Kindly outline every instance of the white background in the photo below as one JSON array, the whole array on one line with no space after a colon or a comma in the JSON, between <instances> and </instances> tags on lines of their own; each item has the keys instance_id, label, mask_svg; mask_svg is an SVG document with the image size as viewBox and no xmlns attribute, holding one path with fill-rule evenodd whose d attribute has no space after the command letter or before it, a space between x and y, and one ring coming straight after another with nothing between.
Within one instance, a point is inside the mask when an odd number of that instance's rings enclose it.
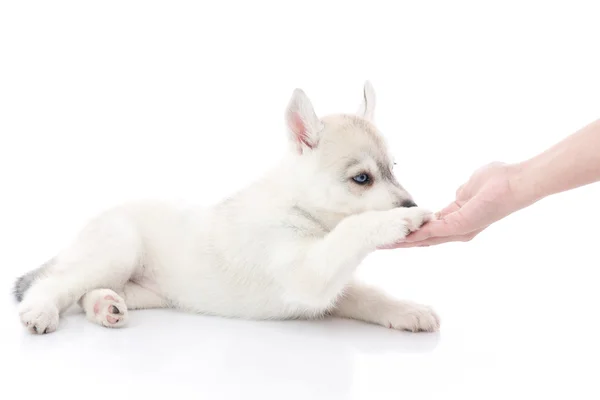
<instances>
[{"instance_id":1,"label":"white background","mask_svg":"<svg viewBox=\"0 0 600 400\"><path fill-rule=\"evenodd\" d=\"M563 2L560 7L544 2L303 2L7 1L0 4L0 234L1 398L141 398L374 399L378 398L449 399L600 398L598 238L600 186L591 186L549 198L500 222L469 243L375 253L360 267L360 275L398 296L434 305L443 320L440 334L408 334L350 321L260 323L193 316L167 310L133 312L130 327L113 331L88 323L78 312L64 319L55 334L33 337L21 328L10 292L13 278L50 258L94 213L122 201L147 197L173 197L210 204L256 178L279 159L286 146L282 113L295 86L305 89L319 114L355 111L360 102L363 80L371 79L378 95L377 124L389 139L398 160L397 175L419 204L436 210L452 200L455 189L479 166L496 159L511 162L527 159L600 116L599 11L593 3Z\"/></svg>"}]
</instances>

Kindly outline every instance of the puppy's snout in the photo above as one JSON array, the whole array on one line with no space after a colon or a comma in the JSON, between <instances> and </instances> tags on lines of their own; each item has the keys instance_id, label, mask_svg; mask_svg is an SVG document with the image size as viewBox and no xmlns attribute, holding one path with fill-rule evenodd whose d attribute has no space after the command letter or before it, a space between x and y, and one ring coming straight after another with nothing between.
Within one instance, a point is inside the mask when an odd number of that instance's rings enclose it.
<instances>
[{"instance_id":1,"label":"puppy's snout","mask_svg":"<svg viewBox=\"0 0 600 400\"><path fill-rule=\"evenodd\" d=\"M400 206L405 208L416 207L417 207L417 205L414 201L410 200L403 200Z\"/></svg>"}]
</instances>

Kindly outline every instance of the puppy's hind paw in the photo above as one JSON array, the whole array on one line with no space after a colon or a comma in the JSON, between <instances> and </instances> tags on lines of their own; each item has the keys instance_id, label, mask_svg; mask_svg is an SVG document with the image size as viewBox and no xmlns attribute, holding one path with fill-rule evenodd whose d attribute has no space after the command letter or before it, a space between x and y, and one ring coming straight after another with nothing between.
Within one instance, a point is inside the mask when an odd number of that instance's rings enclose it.
<instances>
[{"instance_id":1,"label":"puppy's hind paw","mask_svg":"<svg viewBox=\"0 0 600 400\"><path fill-rule=\"evenodd\" d=\"M128 310L123 298L113 291L109 289L97 289L85 294L84 307L88 319L93 322L106 327L115 328L121 327L126 324L128 317Z\"/></svg>"}]
</instances>

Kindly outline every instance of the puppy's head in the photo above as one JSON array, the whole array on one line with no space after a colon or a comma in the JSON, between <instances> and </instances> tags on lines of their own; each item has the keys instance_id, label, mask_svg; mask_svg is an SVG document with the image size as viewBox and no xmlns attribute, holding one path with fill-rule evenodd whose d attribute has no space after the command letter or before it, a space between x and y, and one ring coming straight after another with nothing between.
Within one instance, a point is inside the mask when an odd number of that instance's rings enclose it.
<instances>
[{"instance_id":1,"label":"puppy's head","mask_svg":"<svg viewBox=\"0 0 600 400\"><path fill-rule=\"evenodd\" d=\"M286 118L292 150L296 158L295 167L297 174L294 178L300 180L303 190L303 202L314 209L345 215L350 215L372 210L387 210L398 207L410 207L415 206L411 196L396 179L393 173L394 162L389 152L385 141L373 123L375 95L372 85L367 81L364 86L362 104L357 113L350 115L344 114L327 116L322 119L318 118L309 99L301 89L295 89L286 112Z\"/></svg>"}]
</instances>

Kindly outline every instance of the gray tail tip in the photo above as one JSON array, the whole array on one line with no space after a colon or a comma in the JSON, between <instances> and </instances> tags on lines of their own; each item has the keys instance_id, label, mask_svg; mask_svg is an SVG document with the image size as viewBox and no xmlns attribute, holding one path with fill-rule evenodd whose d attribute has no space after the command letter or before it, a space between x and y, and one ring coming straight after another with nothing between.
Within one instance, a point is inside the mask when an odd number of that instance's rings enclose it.
<instances>
[{"instance_id":1,"label":"gray tail tip","mask_svg":"<svg viewBox=\"0 0 600 400\"><path fill-rule=\"evenodd\" d=\"M23 294L20 289L23 279L23 277L20 277L16 279L12 292L17 302L21 302L23 298Z\"/></svg>"},{"instance_id":2,"label":"gray tail tip","mask_svg":"<svg viewBox=\"0 0 600 400\"><path fill-rule=\"evenodd\" d=\"M54 263L54 259L52 259L47 262L41 266L33 270L28 272L22 276L16 279L13 289L13 294L18 302L21 302L25 294L34 283L40 276L44 275L47 269Z\"/></svg>"},{"instance_id":3,"label":"gray tail tip","mask_svg":"<svg viewBox=\"0 0 600 400\"><path fill-rule=\"evenodd\" d=\"M25 292L28 290L32 283L32 279L33 280L29 273L16 279L13 289L13 294L17 302L22 302Z\"/></svg>"}]
</instances>

